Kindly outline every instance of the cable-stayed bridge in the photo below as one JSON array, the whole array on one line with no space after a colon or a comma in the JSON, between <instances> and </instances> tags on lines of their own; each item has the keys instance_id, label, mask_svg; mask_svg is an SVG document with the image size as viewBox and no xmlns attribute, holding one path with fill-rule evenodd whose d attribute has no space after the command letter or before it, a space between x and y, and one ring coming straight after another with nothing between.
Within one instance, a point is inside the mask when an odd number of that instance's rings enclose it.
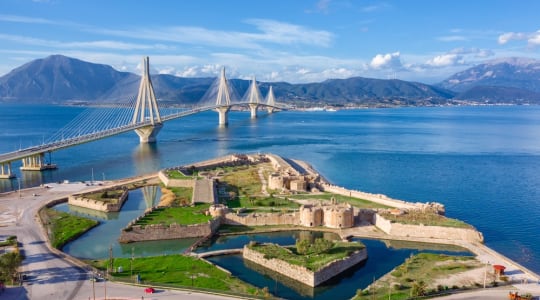
<instances>
[{"instance_id":1,"label":"cable-stayed bridge","mask_svg":"<svg viewBox=\"0 0 540 300\"><path fill-rule=\"evenodd\" d=\"M284 105L276 103L272 88L270 88L266 98L262 97L254 77L248 89L242 98L238 97L233 86L229 84L223 67L220 76L208 90L199 103L191 108L160 108L156 99L149 71L149 60L147 56L143 60L143 69L137 97L122 105L106 108L88 109L50 137L41 144L0 155L0 178L7 179L15 177L12 167L12 162L22 160L21 171L38 171L57 168L55 164L45 162L45 154L61 149L86 143L134 130L139 136L141 143L149 143L156 142L157 135L165 122L171 120L210 110L218 111L219 117L218 125L225 127L228 123L228 113L232 107L236 106L249 108L252 118L256 118L258 107L265 108L269 114L277 110L284 110L288 108Z\"/></svg>"}]
</instances>

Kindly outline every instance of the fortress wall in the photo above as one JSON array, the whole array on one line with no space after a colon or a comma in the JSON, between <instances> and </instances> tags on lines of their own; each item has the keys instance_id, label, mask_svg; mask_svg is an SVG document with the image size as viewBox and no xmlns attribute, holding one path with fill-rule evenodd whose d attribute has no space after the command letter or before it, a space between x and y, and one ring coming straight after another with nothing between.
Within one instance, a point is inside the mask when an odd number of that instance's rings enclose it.
<instances>
[{"instance_id":1,"label":"fortress wall","mask_svg":"<svg viewBox=\"0 0 540 300\"><path fill-rule=\"evenodd\" d=\"M407 209L414 209L418 207L415 204L400 200L390 198L385 195L381 194L374 194L353 190L349 190L345 188L330 184L322 183L321 187L325 192L329 192L338 194L346 196L350 196L371 201L377 203L393 207Z\"/></svg>"},{"instance_id":2,"label":"fortress wall","mask_svg":"<svg viewBox=\"0 0 540 300\"><path fill-rule=\"evenodd\" d=\"M157 224L144 226L136 225L123 229L119 238L119 242L124 243L143 241L160 240L173 239L188 238L209 236L216 231L220 224L219 219L215 219L203 224L183 225L177 224L165 225Z\"/></svg>"},{"instance_id":3,"label":"fortress wall","mask_svg":"<svg viewBox=\"0 0 540 300\"><path fill-rule=\"evenodd\" d=\"M313 287L317 286L367 258L367 251L365 248L352 254L348 257L331 263L316 272L309 270L305 267L291 264L278 259L265 259L263 254L250 249L245 245L243 251L243 258L250 261L307 285Z\"/></svg>"},{"instance_id":4,"label":"fortress wall","mask_svg":"<svg viewBox=\"0 0 540 300\"><path fill-rule=\"evenodd\" d=\"M172 179L168 178L164 172L160 171L158 174L158 176L161 181L165 186L166 187L182 187L193 188L195 184L193 179Z\"/></svg>"},{"instance_id":5,"label":"fortress wall","mask_svg":"<svg viewBox=\"0 0 540 300\"><path fill-rule=\"evenodd\" d=\"M353 253L347 257L340 260L335 261L329 264L319 271L314 273L314 281L316 286L336 276L346 270L354 266L367 258L367 250L366 248L362 249Z\"/></svg>"},{"instance_id":6,"label":"fortress wall","mask_svg":"<svg viewBox=\"0 0 540 300\"><path fill-rule=\"evenodd\" d=\"M223 224L234 225L256 226L273 225L300 225L300 219L296 213L260 213L240 214L232 213L226 213L222 221Z\"/></svg>"},{"instance_id":7,"label":"fortress wall","mask_svg":"<svg viewBox=\"0 0 540 300\"><path fill-rule=\"evenodd\" d=\"M378 214L375 213L373 223L374 225L389 235L404 237L415 237L430 238L448 240L462 240L470 242L483 242L483 237L481 233L474 229L438 226L413 225L397 223L394 223L384 218Z\"/></svg>"},{"instance_id":8,"label":"fortress wall","mask_svg":"<svg viewBox=\"0 0 540 300\"><path fill-rule=\"evenodd\" d=\"M129 193L126 189L116 203L109 203L102 201L86 198L80 195L70 195L68 198L68 204L72 205L86 208L106 212L116 212L120 210Z\"/></svg>"}]
</instances>

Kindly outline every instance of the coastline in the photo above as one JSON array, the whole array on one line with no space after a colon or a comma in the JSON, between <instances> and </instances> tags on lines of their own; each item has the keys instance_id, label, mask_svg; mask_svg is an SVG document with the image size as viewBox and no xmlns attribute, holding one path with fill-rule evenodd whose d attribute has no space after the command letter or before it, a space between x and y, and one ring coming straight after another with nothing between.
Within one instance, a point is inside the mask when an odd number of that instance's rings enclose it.
<instances>
[{"instance_id":1,"label":"coastline","mask_svg":"<svg viewBox=\"0 0 540 300\"><path fill-rule=\"evenodd\" d=\"M443 243L440 239L418 238L394 236L383 233L374 226L363 226L346 229L328 229L328 231L333 231L340 234L342 238L351 236L376 239L391 240L398 240L433 243L437 244L453 244L468 249L476 255L478 259L485 263L494 264L504 264L512 267L506 272L514 272L517 276L520 271L523 275L522 278L530 282L538 281L540 278L537 274L490 248L480 243L469 243L462 241L455 241L451 243L447 240ZM127 178L115 181L108 182L102 186L96 187L94 186L90 187L86 186L78 187L80 191L99 190L105 188L153 179L157 178L158 174L151 174ZM68 184L55 184L49 189L35 188L20 190L27 195L23 196L29 198L29 191L36 190L44 193L48 191L60 190ZM66 259L72 263L86 265L85 263L62 252L56 254L62 259ZM0 199L4 198L14 200L17 196L17 192L11 192L0 195ZM49 199L46 203L56 201L70 193L66 191L64 196L53 199ZM42 235L47 236L43 230ZM402 202L402 200L391 199ZM537 284L536 288L540 290ZM70 188L65 189L70 191ZM273 227L272 230L277 230Z\"/></svg>"}]
</instances>

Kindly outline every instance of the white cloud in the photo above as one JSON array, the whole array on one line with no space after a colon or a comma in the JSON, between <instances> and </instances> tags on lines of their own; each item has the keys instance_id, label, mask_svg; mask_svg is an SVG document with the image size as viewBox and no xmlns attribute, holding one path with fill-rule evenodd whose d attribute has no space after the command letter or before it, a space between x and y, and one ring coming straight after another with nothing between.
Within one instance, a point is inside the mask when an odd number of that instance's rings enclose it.
<instances>
[{"instance_id":1,"label":"white cloud","mask_svg":"<svg viewBox=\"0 0 540 300\"><path fill-rule=\"evenodd\" d=\"M363 12L369 13L381 10L387 9L391 7L392 6L386 3L380 3L378 4L370 5L362 7L361 10Z\"/></svg>"},{"instance_id":2,"label":"white cloud","mask_svg":"<svg viewBox=\"0 0 540 300\"><path fill-rule=\"evenodd\" d=\"M436 39L444 42L448 42L463 41L467 40L468 39L464 36L460 35L452 35L448 36L441 36Z\"/></svg>"},{"instance_id":3,"label":"white cloud","mask_svg":"<svg viewBox=\"0 0 540 300\"><path fill-rule=\"evenodd\" d=\"M521 40L526 39L526 34L522 33L508 32L510 33L505 33L499 36L498 39L498 43L501 44L505 44L512 40Z\"/></svg>"},{"instance_id":4,"label":"white cloud","mask_svg":"<svg viewBox=\"0 0 540 300\"><path fill-rule=\"evenodd\" d=\"M533 33L529 36L528 41L529 45L540 45L540 30L538 31Z\"/></svg>"},{"instance_id":5,"label":"white cloud","mask_svg":"<svg viewBox=\"0 0 540 300\"><path fill-rule=\"evenodd\" d=\"M463 58L459 55L455 54L442 54L444 55L439 55L427 61L426 63L428 66L437 67L442 67L451 66L456 64Z\"/></svg>"},{"instance_id":6,"label":"white cloud","mask_svg":"<svg viewBox=\"0 0 540 300\"><path fill-rule=\"evenodd\" d=\"M164 41L185 44L193 44L199 46L203 45L212 46L247 49L258 49L262 48L261 43L270 43L282 45L291 44L300 44L326 47L330 45L333 39L332 33L322 30L315 30L299 25L266 19L251 19L244 21L248 24L254 25L257 30L256 32L250 32L228 31L207 29L202 27L181 26L154 28L134 28L123 30L97 29L91 29L92 32L116 36L158 41Z\"/></svg>"},{"instance_id":7,"label":"white cloud","mask_svg":"<svg viewBox=\"0 0 540 300\"><path fill-rule=\"evenodd\" d=\"M4 40L17 43L36 46L60 49L81 48L93 48L119 50L147 50L151 49L164 50L171 50L172 48L162 44L139 44L108 40L90 41L66 42L62 41L36 38L24 36L0 34L0 40Z\"/></svg>"},{"instance_id":8,"label":"white cloud","mask_svg":"<svg viewBox=\"0 0 540 300\"><path fill-rule=\"evenodd\" d=\"M398 68L402 67L400 56L400 52L393 52L395 53L383 54L378 54L371 60L370 65L371 67L375 69L388 68Z\"/></svg>"},{"instance_id":9,"label":"white cloud","mask_svg":"<svg viewBox=\"0 0 540 300\"><path fill-rule=\"evenodd\" d=\"M540 30L539 30L535 32L525 33L527 32L510 32L502 34L498 37L498 43L502 45L507 43L511 41L515 41L526 40L529 46L536 46L540 45Z\"/></svg>"},{"instance_id":10,"label":"white cloud","mask_svg":"<svg viewBox=\"0 0 540 300\"><path fill-rule=\"evenodd\" d=\"M22 16L12 15L8 15L0 14L0 21L5 22L21 23L38 24L58 24L58 22L46 19L40 18L35 18Z\"/></svg>"}]
</instances>

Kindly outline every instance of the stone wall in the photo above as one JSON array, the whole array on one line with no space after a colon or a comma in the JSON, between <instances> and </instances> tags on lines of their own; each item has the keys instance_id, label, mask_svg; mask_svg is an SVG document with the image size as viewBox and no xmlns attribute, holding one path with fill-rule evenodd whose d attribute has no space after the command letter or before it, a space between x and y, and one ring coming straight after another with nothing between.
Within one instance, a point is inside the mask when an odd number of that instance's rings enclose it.
<instances>
[{"instance_id":1,"label":"stone wall","mask_svg":"<svg viewBox=\"0 0 540 300\"><path fill-rule=\"evenodd\" d=\"M384 205L400 208L407 209L414 209L418 208L416 204L400 200L390 198L383 194L375 194L369 193L353 190L349 190L345 188L330 184L323 183L320 187L323 191L358 198L367 200Z\"/></svg>"},{"instance_id":2,"label":"stone wall","mask_svg":"<svg viewBox=\"0 0 540 300\"><path fill-rule=\"evenodd\" d=\"M184 225L177 224L165 225L157 224L144 226L134 225L128 227L122 230L119 238L119 242L124 243L143 241L175 239L201 237L209 236L216 232L220 224L219 219L214 219L202 224Z\"/></svg>"},{"instance_id":3,"label":"stone wall","mask_svg":"<svg viewBox=\"0 0 540 300\"><path fill-rule=\"evenodd\" d=\"M68 204L72 205L86 208L106 212L118 212L127 198L129 193L127 189L125 189L120 197L118 198L116 203L112 203L88 198L85 198L84 195L70 195L68 198Z\"/></svg>"},{"instance_id":4,"label":"stone wall","mask_svg":"<svg viewBox=\"0 0 540 300\"><path fill-rule=\"evenodd\" d=\"M291 213L283 213L279 212L271 213L254 213L244 214L242 213L238 214L230 212L225 214L222 220L222 224L235 225L255 226L274 225L299 225L299 220L298 213L295 212Z\"/></svg>"},{"instance_id":5,"label":"stone wall","mask_svg":"<svg viewBox=\"0 0 540 300\"><path fill-rule=\"evenodd\" d=\"M193 188L194 186L194 180L192 179L172 179L168 178L166 174L162 171L160 171L159 173L158 171L158 176L162 183L167 187L182 187Z\"/></svg>"},{"instance_id":6,"label":"stone wall","mask_svg":"<svg viewBox=\"0 0 540 300\"><path fill-rule=\"evenodd\" d=\"M315 287L355 265L367 258L367 250L365 248L352 254L346 258L336 261L330 263L317 272L314 272L302 266L293 265L281 260L273 258L269 259L264 258L264 254L258 252L251 249L246 244L243 251L243 258L276 272L312 287Z\"/></svg>"},{"instance_id":7,"label":"stone wall","mask_svg":"<svg viewBox=\"0 0 540 300\"><path fill-rule=\"evenodd\" d=\"M433 226L417 225L403 224L389 221L377 213L373 217L373 224L386 233L390 235L402 237L412 237L429 238L447 240L462 240L470 242L483 242L483 237L481 233L474 229L468 228L447 227L441 226Z\"/></svg>"}]
</instances>

